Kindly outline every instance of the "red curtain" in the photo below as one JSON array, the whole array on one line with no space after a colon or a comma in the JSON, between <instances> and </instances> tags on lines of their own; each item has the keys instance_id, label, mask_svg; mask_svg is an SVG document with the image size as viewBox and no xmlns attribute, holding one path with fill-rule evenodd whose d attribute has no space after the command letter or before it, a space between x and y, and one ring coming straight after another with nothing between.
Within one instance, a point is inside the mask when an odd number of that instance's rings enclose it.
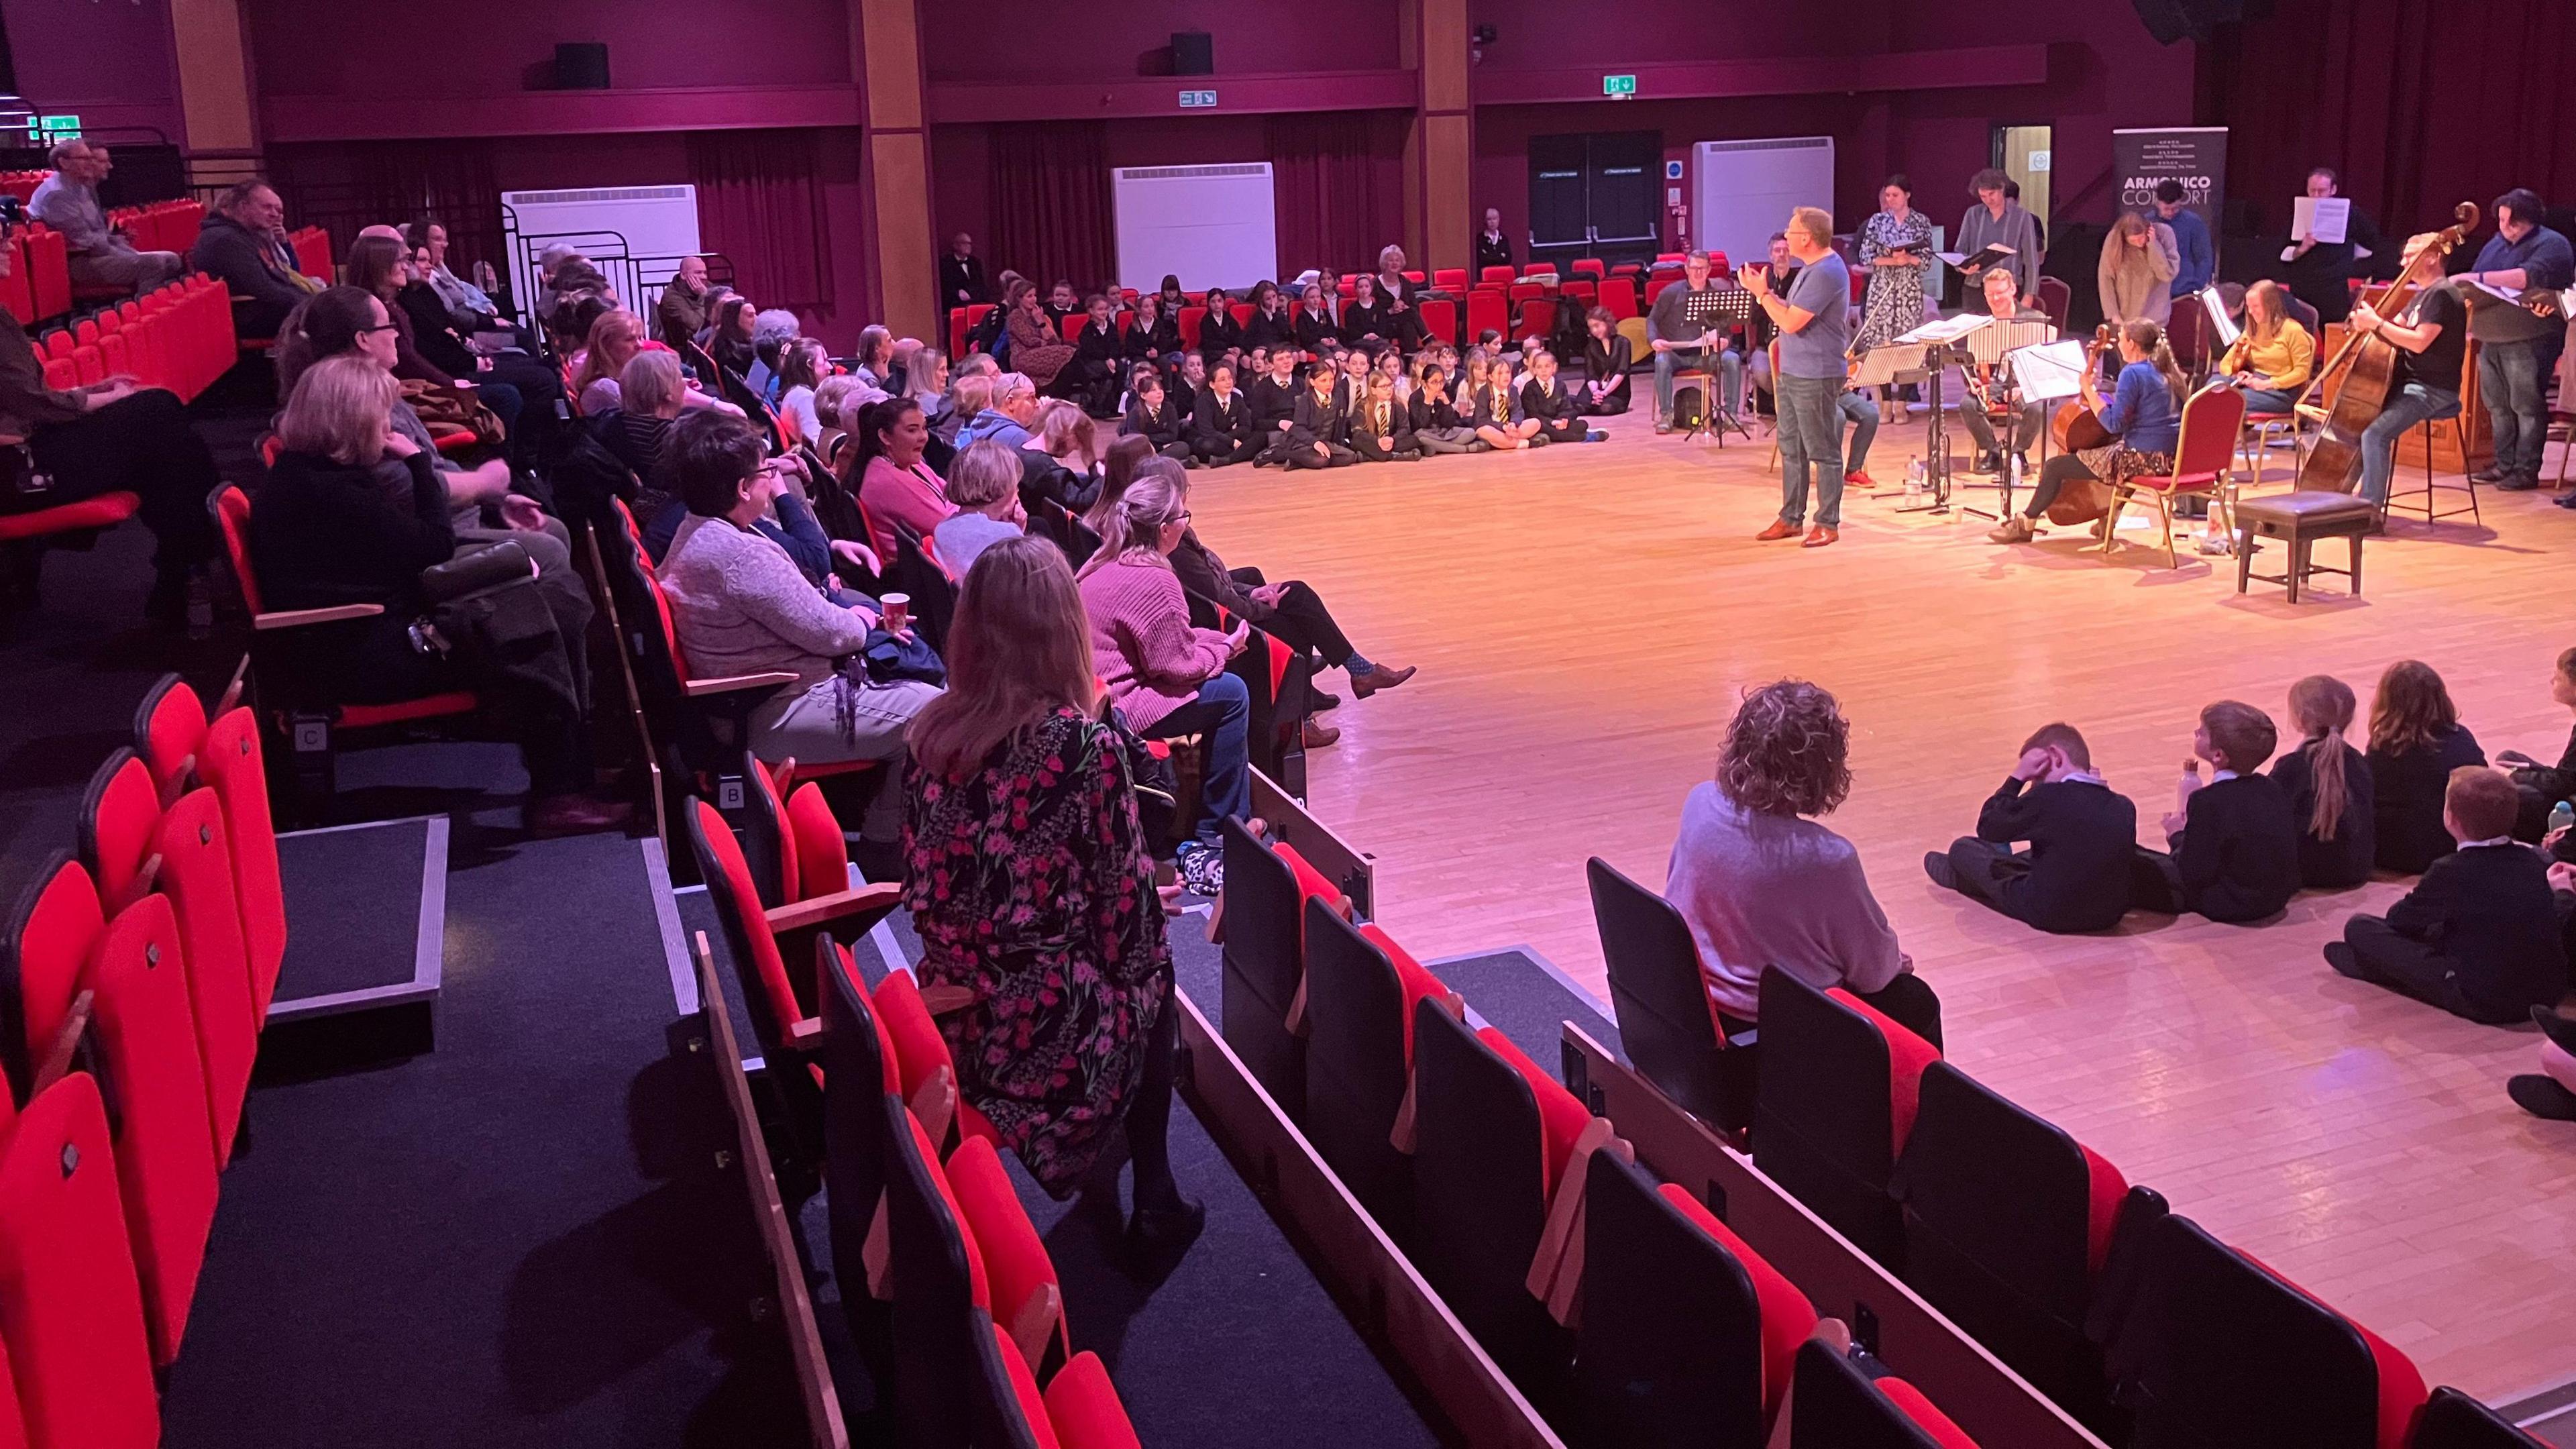
<instances>
[{"instance_id":1,"label":"red curtain","mask_svg":"<svg viewBox=\"0 0 2576 1449\"><path fill-rule=\"evenodd\" d=\"M688 167L697 194L702 248L722 254L733 264L735 287L763 308L783 307L806 314L809 325L835 305L830 236L815 136L810 129L758 131L738 130L694 132L688 136Z\"/></svg>"},{"instance_id":2,"label":"red curtain","mask_svg":"<svg viewBox=\"0 0 2576 1449\"><path fill-rule=\"evenodd\" d=\"M2203 122L2230 127L2229 192L2256 202L2266 234L2285 231L2291 202L2311 166L2333 166L2342 176L2342 187L2392 238L2448 224L2452 206L2467 199L2486 209L2498 193L2528 185L2554 206L2576 201L2576 115L2576 5L2562 0L2275 0L2270 18L2228 28L2202 49L2199 81Z\"/></svg>"},{"instance_id":3,"label":"red curtain","mask_svg":"<svg viewBox=\"0 0 2576 1449\"><path fill-rule=\"evenodd\" d=\"M996 127L991 134L988 176L988 212L997 300L1000 269L1016 270L1044 291L1056 280L1071 281L1084 294L1114 279L1116 257L1114 204L1104 125L1098 122Z\"/></svg>"},{"instance_id":4,"label":"red curtain","mask_svg":"<svg viewBox=\"0 0 2576 1449\"><path fill-rule=\"evenodd\" d=\"M1320 112L1273 115L1265 123L1267 147L1273 165L1279 274L1290 277L1308 268L1328 265L1340 273L1374 268L1379 250L1401 238L1403 116L1384 112Z\"/></svg>"}]
</instances>

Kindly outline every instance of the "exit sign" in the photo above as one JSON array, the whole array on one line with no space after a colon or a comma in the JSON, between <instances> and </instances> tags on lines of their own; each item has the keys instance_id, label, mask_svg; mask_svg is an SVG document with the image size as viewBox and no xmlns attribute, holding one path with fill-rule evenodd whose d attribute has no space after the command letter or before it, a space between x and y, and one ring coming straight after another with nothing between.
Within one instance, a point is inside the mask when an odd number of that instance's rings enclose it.
<instances>
[{"instance_id":1,"label":"exit sign","mask_svg":"<svg viewBox=\"0 0 2576 1449\"><path fill-rule=\"evenodd\" d=\"M1632 74L1625 75L1604 75L1602 83L1603 93L1606 97L1621 98L1633 98L1637 90L1636 76Z\"/></svg>"},{"instance_id":2,"label":"exit sign","mask_svg":"<svg viewBox=\"0 0 2576 1449\"><path fill-rule=\"evenodd\" d=\"M1183 108L1212 108L1218 106L1218 92L1212 89L1197 89L1178 91L1178 103Z\"/></svg>"},{"instance_id":3,"label":"exit sign","mask_svg":"<svg viewBox=\"0 0 2576 1449\"><path fill-rule=\"evenodd\" d=\"M82 134L81 118L77 115L49 115L36 118L34 129L41 134L55 140L76 139Z\"/></svg>"}]
</instances>

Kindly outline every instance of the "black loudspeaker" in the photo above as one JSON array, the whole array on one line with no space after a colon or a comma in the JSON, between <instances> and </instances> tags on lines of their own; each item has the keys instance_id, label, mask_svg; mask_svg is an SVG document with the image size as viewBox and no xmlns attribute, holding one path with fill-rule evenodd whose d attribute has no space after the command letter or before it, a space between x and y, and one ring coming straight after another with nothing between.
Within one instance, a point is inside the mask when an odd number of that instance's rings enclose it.
<instances>
[{"instance_id":1,"label":"black loudspeaker","mask_svg":"<svg viewBox=\"0 0 2576 1449\"><path fill-rule=\"evenodd\" d=\"M608 45L598 42L558 43L555 49L554 76L556 89L609 89L610 84Z\"/></svg>"},{"instance_id":2,"label":"black loudspeaker","mask_svg":"<svg viewBox=\"0 0 2576 1449\"><path fill-rule=\"evenodd\" d=\"M1206 32L1175 32L1170 36L1173 59L1173 73L1177 75L1211 75L1215 73L1211 34Z\"/></svg>"}]
</instances>

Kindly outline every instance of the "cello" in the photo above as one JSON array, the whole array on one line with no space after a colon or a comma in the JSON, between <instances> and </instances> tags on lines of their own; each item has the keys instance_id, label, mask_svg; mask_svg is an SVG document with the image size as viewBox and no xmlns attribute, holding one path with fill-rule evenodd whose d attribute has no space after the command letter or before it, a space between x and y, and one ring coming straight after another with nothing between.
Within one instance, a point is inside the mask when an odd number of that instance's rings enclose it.
<instances>
[{"instance_id":1,"label":"cello","mask_svg":"<svg viewBox=\"0 0 2576 1449\"><path fill-rule=\"evenodd\" d=\"M2067 526L2098 520L2108 513L2115 492L2110 480L2080 476L2067 481L2045 514L2052 523ZM2053 415L2050 426L2052 443L2062 455L2115 443L2118 437L2106 429L2093 409L2080 399L2061 405ZM2085 347L2085 376L2097 377L2101 356L2115 344L2116 328L2107 321L2098 327L2093 341Z\"/></svg>"},{"instance_id":2,"label":"cello","mask_svg":"<svg viewBox=\"0 0 2576 1449\"><path fill-rule=\"evenodd\" d=\"M2345 372L2343 384L2329 409L2301 406L2300 413L2321 419L2322 426L2301 467L2296 484L2298 491L2351 492L2361 468L2360 442L2363 430L2382 413L2396 385L2397 347L2375 333L2356 333L2348 338L2309 385L2321 391L2338 369ZM2442 276L2444 259L2480 221L2480 207L2465 200L2454 209L2455 224L2431 235L2412 255L2395 279L2377 291L2366 293L2361 301L2384 317L2393 317L2414 287Z\"/></svg>"}]
</instances>

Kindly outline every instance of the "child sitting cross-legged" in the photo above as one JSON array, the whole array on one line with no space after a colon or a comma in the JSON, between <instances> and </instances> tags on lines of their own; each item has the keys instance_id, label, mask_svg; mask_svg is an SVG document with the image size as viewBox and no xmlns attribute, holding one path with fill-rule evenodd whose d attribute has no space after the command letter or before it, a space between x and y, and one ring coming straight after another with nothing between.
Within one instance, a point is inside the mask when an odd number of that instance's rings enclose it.
<instances>
[{"instance_id":1,"label":"child sitting cross-legged","mask_svg":"<svg viewBox=\"0 0 2576 1449\"><path fill-rule=\"evenodd\" d=\"M2450 773L2442 819L2459 848L2433 861L2414 888L2383 917L2358 913L2347 921L2343 939L2323 948L2327 961L2338 973L2412 996L2475 1022L2519 1024L2537 1007L2554 1007L2567 987L2567 961L2562 937L2560 900L2552 891L2548 865L2540 853L2510 838L2521 802L2511 778L2486 766L2462 766Z\"/></svg>"},{"instance_id":2,"label":"child sitting cross-legged","mask_svg":"<svg viewBox=\"0 0 2576 1449\"><path fill-rule=\"evenodd\" d=\"M2224 699L2203 709L2194 741L2194 758L2185 762L2176 812L2164 818L2171 854L2141 849L2135 903L2143 908L2174 913L2197 912L2219 922L2251 923L2278 914L2301 885L2298 833L2288 794L2271 778L2255 773L2270 759L2278 739L2271 717L2252 705ZM2214 767L2210 781L2204 785L2197 769L2202 760Z\"/></svg>"}]
</instances>

